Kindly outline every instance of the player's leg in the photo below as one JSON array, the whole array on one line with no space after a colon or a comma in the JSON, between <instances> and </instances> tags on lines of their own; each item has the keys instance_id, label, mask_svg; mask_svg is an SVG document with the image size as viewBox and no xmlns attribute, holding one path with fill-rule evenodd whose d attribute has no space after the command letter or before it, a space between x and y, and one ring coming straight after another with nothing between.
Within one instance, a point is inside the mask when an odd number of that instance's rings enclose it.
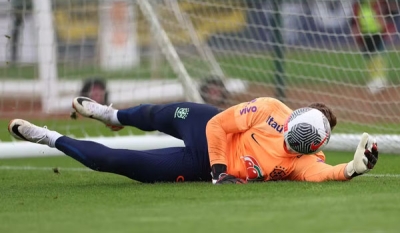
<instances>
[{"instance_id":1,"label":"player's leg","mask_svg":"<svg viewBox=\"0 0 400 233\"><path fill-rule=\"evenodd\" d=\"M385 63L383 54L384 46L384 42L381 34L375 34L377 35L372 35L364 37L365 43L365 52L364 56L367 58L367 62L368 72L370 75L371 80L369 81L367 85L371 93L375 94L384 89L387 85L387 81L385 71Z\"/></svg>"},{"instance_id":2,"label":"player's leg","mask_svg":"<svg viewBox=\"0 0 400 233\"><path fill-rule=\"evenodd\" d=\"M106 106L101 105L85 97L79 97L74 99L73 106L82 115L96 119L110 125L124 125L133 126L146 131L150 131L157 130L183 140L187 149L191 152L196 162L196 166L200 166L203 175L208 177L211 171L210 168L205 127L210 119L221 111L221 110L213 106L187 102L176 103L161 105L143 105L121 110L116 110Z\"/></svg>"},{"instance_id":3,"label":"player's leg","mask_svg":"<svg viewBox=\"0 0 400 233\"><path fill-rule=\"evenodd\" d=\"M118 120L124 125L132 126L144 130L157 130L183 140L188 151L189 150L195 161L196 167L201 167L202 176L209 177L211 173L206 135L206 126L209 120L220 112L221 110L213 106L188 102L178 102L180 103L175 103L160 105L141 105L131 108L120 110L117 113Z\"/></svg>"},{"instance_id":4,"label":"player's leg","mask_svg":"<svg viewBox=\"0 0 400 233\"><path fill-rule=\"evenodd\" d=\"M386 77L385 70L385 65L384 54L385 46L383 38L383 36L379 34L375 35L373 35L374 46L375 50L374 49L374 54L373 58L372 58L375 69L376 74L376 77L380 77L383 79L387 78Z\"/></svg>"},{"instance_id":5,"label":"player's leg","mask_svg":"<svg viewBox=\"0 0 400 233\"><path fill-rule=\"evenodd\" d=\"M196 166L193 160L193 156L183 147L166 148L162 149L143 151L120 149L112 149L96 142L77 140L63 136L56 140L55 147L59 150L90 168L97 171L106 172L122 175L141 182L152 183L152 182L199 181L208 177L202 177L201 166Z\"/></svg>"},{"instance_id":6,"label":"player's leg","mask_svg":"<svg viewBox=\"0 0 400 233\"><path fill-rule=\"evenodd\" d=\"M46 145L54 147L88 167L94 170L113 173L123 175L135 180L143 182L154 182L189 181L210 180L210 175L201 170L206 166L199 163L187 148L168 148L156 150L142 151L119 149L112 149L95 142L89 141L76 140L62 135L53 131L33 125L26 121L17 119L10 122L9 131L15 138Z\"/></svg>"},{"instance_id":7,"label":"player's leg","mask_svg":"<svg viewBox=\"0 0 400 233\"><path fill-rule=\"evenodd\" d=\"M117 115L118 119L122 124L132 126L144 130L157 130L184 140L186 146L190 146L202 144L206 144L205 137L205 128L208 121L214 116L220 112L218 108L208 105L189 102L179 102L175 103L158 105L148 104L121 110L118 110Z\"/></svg>"},{"instance_id":8,"label":"player's leg","mask_svg":"<svg viewBox=\"0 0 400 233\"><path fill-rule=\"evenodd\" d=\"M151 104L145 104L122 110L117 110L97 103L92 100L85 97L76 97L73 102L73 106L81 115L102 121L107 125L118 126L132 126L145 131L153 131L157 130L163 132L180 139L184 140L186 145L191 144L189 141L194 141L201 140L201 143L205 143L205 127L208 121L221 111L217 108L209 105L186 102L175 103L159 105Z\"/></svg>"}]
</instances>

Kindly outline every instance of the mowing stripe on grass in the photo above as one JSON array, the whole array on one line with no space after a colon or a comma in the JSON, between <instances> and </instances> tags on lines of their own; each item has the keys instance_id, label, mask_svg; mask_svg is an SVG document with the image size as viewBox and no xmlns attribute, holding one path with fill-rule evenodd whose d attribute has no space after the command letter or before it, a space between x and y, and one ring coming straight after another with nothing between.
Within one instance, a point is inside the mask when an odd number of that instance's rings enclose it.
<instances>
[{"instance_id":1,"label":"mowing stripe on grass","mask_svg":"<svg viewBox=\"0 0 400 233\"><path fill-rule=\"evenodd\" d=\"M64 171L81 172L88 172L93 171L93 170L86 168L73 168L49 167L43 167L23 166L0 166L0 170L29 170L48 171L54 171L52 170L57 169L60 171ZM362 176L373 177L387 177L400 178L400 174L365 174Z\"/></svg>"}]
</instances>

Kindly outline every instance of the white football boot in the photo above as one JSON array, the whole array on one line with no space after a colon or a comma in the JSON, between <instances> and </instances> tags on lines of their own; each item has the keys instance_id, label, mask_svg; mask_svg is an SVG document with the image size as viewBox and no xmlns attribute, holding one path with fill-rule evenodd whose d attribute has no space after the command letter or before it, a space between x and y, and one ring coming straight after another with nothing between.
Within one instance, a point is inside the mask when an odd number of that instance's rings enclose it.
<instances>
[{"instance_id":1,"label":"white football boot","mask_svg":"<svg viewBox=\"0 0 400 233\"><path fill-rule=\"evenodd\" d=\"M12 120L11 120L8 126L8 130L11 135L16 139L21 140L47 145L49 145L49 140L50 140L48 135L50 131L45 127L39 127L27 121L20 119L14 119Z\"/></svg>"},{"instance_id":2,"label":"white football boot","mask_svg":"<svg viewBox=\"0 0 400 233\"><path fill-rule=\"evenodd\" d=\"M375 78L368 83L367 86L371 94L376 94L384 90L388 87L388 82L386 78L384 77L378 77L376 78Z\"/></svg>"},{"instance_id":3,"label":"white football boot","mask_svg":"<svg viewBox=\"0 0 400 233\"><path fill-rule=\"evenodd\" d=\"M85 117L94 119L104 123L107 127L114 131L122 130L123 126L122 125L116 124L111 121L113 115L116 110L110 106L102 105L91 99L86 97L77 97L73 99L72 107L81 115Z\"/></svg>"}]
</instances>

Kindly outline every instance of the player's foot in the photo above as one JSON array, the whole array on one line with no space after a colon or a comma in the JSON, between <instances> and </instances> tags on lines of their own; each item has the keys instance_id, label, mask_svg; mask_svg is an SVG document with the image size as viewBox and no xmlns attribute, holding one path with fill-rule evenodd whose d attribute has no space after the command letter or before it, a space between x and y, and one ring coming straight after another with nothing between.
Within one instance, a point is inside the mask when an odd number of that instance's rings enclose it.
<instances>
[{"instance_id":1,"label":"player's foot","mask_svg":"<svg viewBox=\"0 0 400 233\"><path fill-rule=\"evenodd\" d=\"M48 127L39 127L27 121L20 119L15 119L11 120L8 126L8 130L9 132L15 139L28 141L30 142L42 144L49 145L49 139L48 134L50 131L46 128Z\"/></svg>"},{"instance_id":2,"label":"player's foot","mask_svg":"<svg viewBox=\"0 0 400 233\"><path fill-rule=\"evenodd\" d=\"M102 105L91 99L86 97L77 97L73 99L72 107L81 115L90 118L95 119L102 122L109 128L114 131L115 131L119 130L123 128L123 126L113 123L111 119L112 119L113 115L116 110L110 106Z\"/></svg>"},{"instance_id":3,"label":"player's foot","mask_svg":"<svg viewBox=\"0 0 400 233\"><path fill-rule=\"evenodd\" d=\"M376 78L375 78L368 83L367 86L372 94L376 94L382 91L388 86L388 82L386 78L384 77L378 77Z\"/></svg>"}]
</instances>

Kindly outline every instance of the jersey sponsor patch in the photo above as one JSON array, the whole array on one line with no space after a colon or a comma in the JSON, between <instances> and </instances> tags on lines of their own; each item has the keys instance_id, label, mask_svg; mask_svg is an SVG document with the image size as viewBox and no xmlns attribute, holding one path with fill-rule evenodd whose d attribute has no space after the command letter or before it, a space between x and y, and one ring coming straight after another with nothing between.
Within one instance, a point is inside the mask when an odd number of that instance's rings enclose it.
<instances>
[{"instance_id":1,"label":"jersey sponsor patch","mask_svg":"<svg viewBox=\"0 0 400 233\"><path fill-rule=\"evenodd\" d=\"M248 113L255 112L257 111L257 107L255 106L248 106L250 105L255 102L256 102L257 99L253 99L253 100L249 102L239 111L240 115L244 115Z\"/></svg>"},{"instance_id":2,"label":"jersey sponsor patch","mask_svg":"<svg viewBox=\"0 0 400 233\"><path fill-rule=\"evenodd\" d=\"M251 181L255 181L264 180L263 171L262 173L261 167L256 159L251 156L250 156L247 155L242 157L244 161L247 173L247 180Z\"/></svg>"},{"instance_id":3,"label":"jersey sponsor patch","mask_svg":"<svg viewBox=\"0 0 400 233\"><path fill-rule=\"evenodd\" d=\"M284 125L282 124L277 124L279 123L275 121L274 117L270 116L269 116L266 121L267 124L278 132L281 133L283 132Z\"/></svg>"},{"instance_id":4,"label":"jersey sponsor patch","mask_svg":"<svg viewBox=\"0 0 400 233\"><path fill-rule=\"evenodd\" d=\"M240 115L243 115L251 112L255 112L257 111L257 107L255 106L248 106L244 107L244 108L240 110Z\"/></svg>"}]
</instances>

